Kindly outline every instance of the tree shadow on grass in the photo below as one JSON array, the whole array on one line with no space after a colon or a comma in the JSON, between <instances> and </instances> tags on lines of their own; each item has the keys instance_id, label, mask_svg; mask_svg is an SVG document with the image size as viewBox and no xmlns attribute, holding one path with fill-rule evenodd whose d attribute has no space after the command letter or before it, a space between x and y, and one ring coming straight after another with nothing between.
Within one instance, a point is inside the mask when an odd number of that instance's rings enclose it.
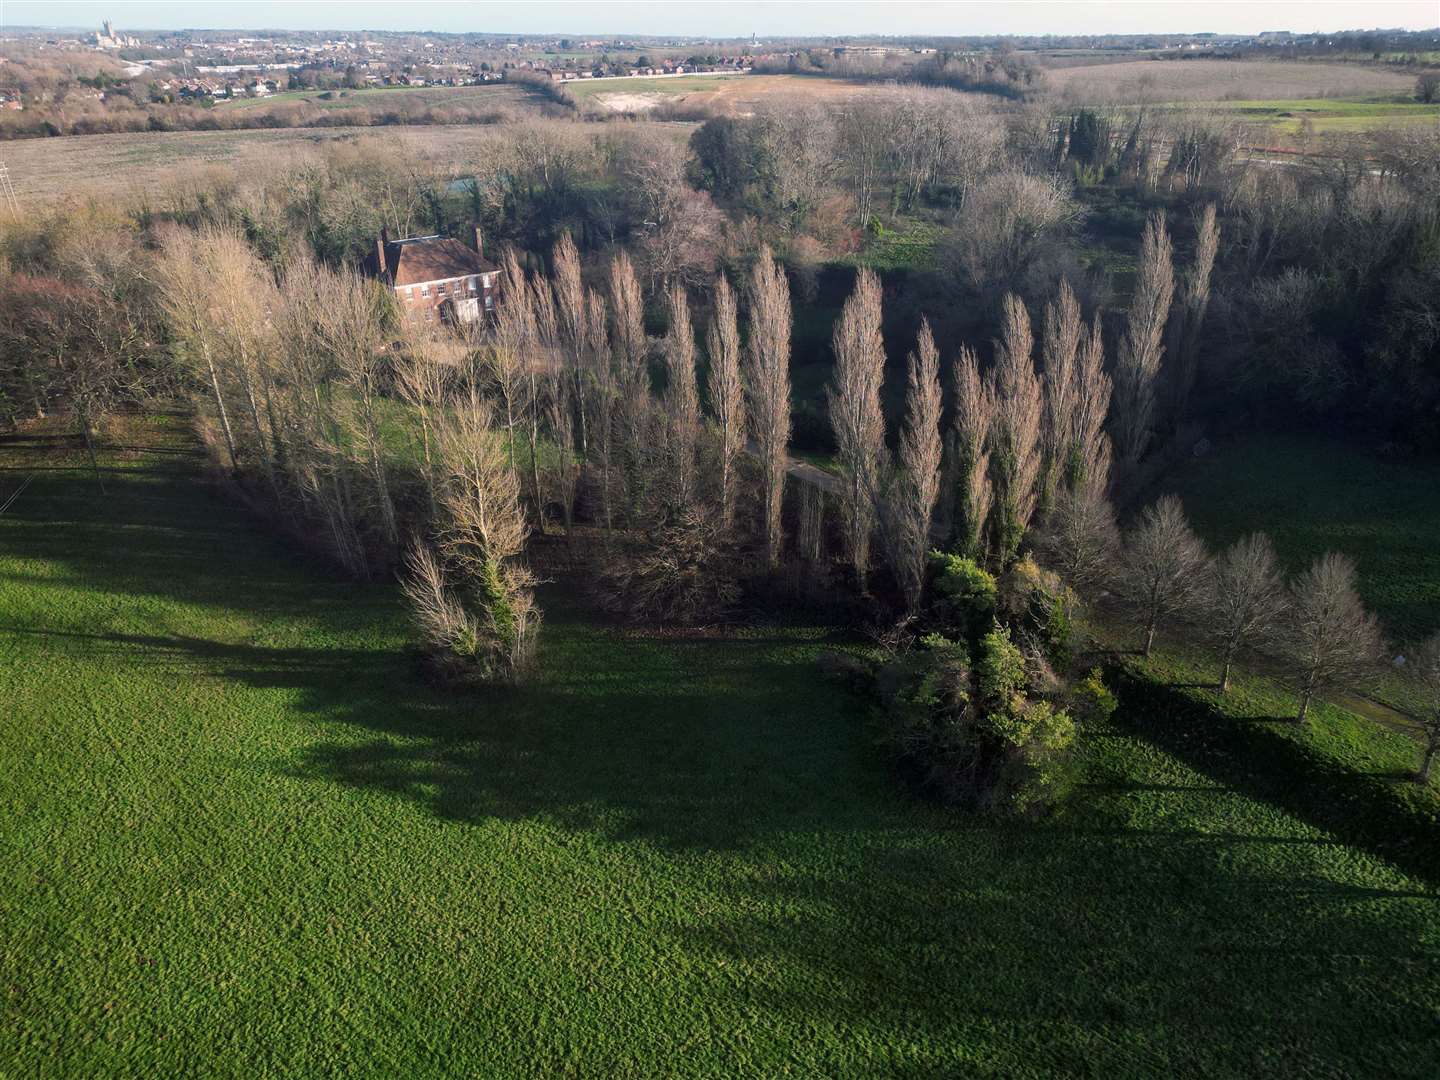
<instances>
[{"instance_id":1,"label":"tree shadow on grass","mask_svg":"<svg viewBox=\"0 0 1440 1080\"><path fill-rule=\"evenodd\" d=\"M843 1074L893 1032L904 1032L909 1053L865 1064L888 1075L1290 1075L1366 1073L1423 1076L1438 1042L1426 995L1440 989L1423 929L1433 921L1433 898L1413 892L1295 880L1281 863L1270 877L1237 873L1228 837L1092 836L1066 828L964 828L956 843L860 836L854 861L825 869L798 862L744 884L727 917L697 918L679 932L691 952L722 956L726 968L751 973L746 997L765 1013L799 1017L821 1046L835 1038L830 1069ZM1416 992L1355 992L1377 967ZM1254 852L1255 866L1271 853Z\"/></svg>"},{"instance_id":2,"label":"tree shadow on grass","mask_svg":"<svg viewBox=\"0 0 1440 1080\"><path fill-rule=\"evenodd\" d=\"M1211 703L1118 664L1110 672L1121 706L1114 719L1116 728L1154 744L1220 784L1277 807L1349 844L1384 858L1434 887L1440 887L1440 829L1434 817L1409 806L1397 791L1391 776L1359 771L1307 750L1303 744L1275 730L1266 718L1232 718ZM1293 718L1286 718L1285 726L1294 729Z\"/></svg>"},{"instance_id":3,"label":"tree shadow on grass","mask_svg":"<svg viewBox=\"0 0 1440 1080\"><path fill-rule=\"evenodd\" d=\"M185 679L216 678L265 691L285 691L287 711L315 726L320 737L277 768L290 775L409 798L442 819L468 823L539 818L567 828L676 848L735 849L768 830L816 820L836 797L827 766L842 767L851 739L842 719L855 706L816 680L811 669L775 657L771 643L737 640L718 659L714 642L637 649L562 619L551 633L563 640L541 660L565 663L536 686L449 693L426 686L411 655L392 650L264 647L185 636L38 630L0 626L0 633L40 637L92 660L109 655L122 664L162 667ZM580 649L592 656L590 669L571 663ZM641 657L626 671L623 649Z\"/></svg>"},{"instance_id":4,"label":"tree shadow on grass","mask_svg":"<svg viewBox=\"0 0 1440 1080\"><path fill-rule=\"evenodd\" d=\"M905 803L863 733L863 705L818 678L795 637L638 641L595 627L554 602L542 649L543 681L531 687L454 696L427 687L400 648L366 644L398 618L392 589L351 585L287 550L243 515L192 491L118 484L107 505L48 479L49 496L25 507L26 521L0 533L0 551L49 563L39 582L144 599L129 620L143 619L153 597L237 612L264 631L270 616L304 628L300 644L273 645L115 627L75 626L51 611L10 622L9 633L44 636L48 647L167 668L179 678L224 680L285 696L282 722L303 725L298 752L259 766L317 783L385 793L450 822L535 820L691 855L722 852L687 903L653 916L656 935L678 944L687 986L720 1016L744 1016L750 1027L733 1042L738 1053L767 1041L807 1047L818 1070L834 1074L1247 1072L1419 1074L1434 1058L1435 959L1421 948L1431 899L1407 889L1341 885L1288 873L1326 845L1231 832L1098 827L1082 796L1075 818L1038 825L1003 825ZM1315 817L1314 802L1287 788L1271 793L1250 774L1296 767L1289 744L1256 761L1251 748L1197 737L1208 716L1172 717L1122 688L1121 730L1159 741L1212 778ZM1170 785L1133 786L1158 798L1187 796ZM1367 983L1378 968L1393 982Z\"/></svg>"}]
</instances>

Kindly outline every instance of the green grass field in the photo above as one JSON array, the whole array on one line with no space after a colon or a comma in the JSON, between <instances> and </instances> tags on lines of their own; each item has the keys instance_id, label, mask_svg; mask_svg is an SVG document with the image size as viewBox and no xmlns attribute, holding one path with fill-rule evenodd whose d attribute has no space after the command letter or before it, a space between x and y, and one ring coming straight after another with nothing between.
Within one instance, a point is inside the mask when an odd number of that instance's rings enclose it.
<instances>
[{"instance_id":1,"label":"green grass field","mask_svg":"<svg viewBox=\"0 0 1440 1080\"><path fill-rule=\"evenodd\" d=\"M1340 550L1357 560L1362 594L1392 632L1403 638L1418 638L1440 628L1440 486L1435 482L1440 462L1428 459L1389 461L1351 443L1311 436L1255 436L1222 447L1205 458L1187 461L1166 487L1180 496L1198 531L1215 546L1231 543L1243 533L1259 529L1269 532L1281 557L1291 570L1299 570L1325 550Z\"/></svg>"},{"instance_id":2,"label":"green grass field","mask_svg":"<svg viewBox=\"0 0 1440 1080\"><path fill-rule=\"evenodd\" d=\"M1085 786L1063 817L1026 825L942 813L905 796L877 753L865 705L816 674L824 631L799 627L691 637L625 632L599 625L550 587L539 682L523 690L458 696L431 690L417 677L393 586L346 582L266 530L202 481L179 419L123 431L121 441L150 450L107 459L106 485L20 443L0 444L0 501L36 477L0 520L0 814L0 1074L17 1076L1094 1075L1431 1076L1440 1046L1440 879L1433 821L1391 810L1384 837L1358 812L1382 805L1325 770L1374 764L1369 732L1322 708L1312 740L1237 716L1209 733L1181 710L1123 708L1112 725L1083 731Z\"/></svg>"},{"instance_id":3,"label":"green grass field","mask_svg":"<svg viewBox=\"0 0 1440 1080\"><path fill-rule=\"evenodd\" d=\"M1289 135L1298 134L1307 120L1315 134L1363 132L1400 124L1440 123L1440 104L1424 104L1411 100L1398 100L1393 97L1349 100L1337 99L1287 99L1213 102L1198 106L1217 114L1247 121L1262 122L1279 132Z\"/></svg>"}]
</instances>

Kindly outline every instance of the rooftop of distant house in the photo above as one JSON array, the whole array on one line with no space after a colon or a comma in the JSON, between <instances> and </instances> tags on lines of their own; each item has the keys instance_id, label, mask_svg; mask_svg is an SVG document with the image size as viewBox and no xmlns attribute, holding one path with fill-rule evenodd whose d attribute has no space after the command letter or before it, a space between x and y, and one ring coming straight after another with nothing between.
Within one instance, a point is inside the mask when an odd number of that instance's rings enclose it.
<instances>
[{"instance_id":1,"label":"rooftop of distant house","mask_svg":"<svg viewBox=\"0 0 1440 1080\"><path fill-rule=\"evenodd\" d=\"M377 247L384 251L384 267L379 267L378 250L367 255L364 270L383 278L390 286L397 287L496 272L499 268L472 248L456 239L436 234L392 240L385 234Z\"/></svg>"}]
</instances>

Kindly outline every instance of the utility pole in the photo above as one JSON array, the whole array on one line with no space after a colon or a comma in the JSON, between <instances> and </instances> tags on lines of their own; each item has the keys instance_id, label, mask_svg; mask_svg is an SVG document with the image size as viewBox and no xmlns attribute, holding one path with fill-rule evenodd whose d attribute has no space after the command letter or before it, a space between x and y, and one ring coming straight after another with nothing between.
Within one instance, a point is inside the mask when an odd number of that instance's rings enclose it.
<instances>
[{"instance_id":1,"label":"utility pole","mask_svg":"<svg viewBox=\"0 0 1440 1080\"><path fill-rule=\"evenodd\" d=\"M19 207L17 195L11 181L8 168L3 161L0 161L0 206L19 216Z\"/></svg>"}]
</instances>

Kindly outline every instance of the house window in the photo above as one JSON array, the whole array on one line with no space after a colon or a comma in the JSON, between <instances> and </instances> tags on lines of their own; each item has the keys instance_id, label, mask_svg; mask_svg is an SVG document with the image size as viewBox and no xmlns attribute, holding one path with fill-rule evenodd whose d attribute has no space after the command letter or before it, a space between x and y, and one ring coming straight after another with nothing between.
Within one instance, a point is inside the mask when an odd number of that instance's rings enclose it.
<instances>
[{"instance_id":1,"label":"house window","mask_svg":"<svg viewBox=\"0 0 1440 1080\"><path fill-rule=\"evenodd\" d=\"M429 297L429 284L424 284L420 286L420 295L423 297Z\"/></svg>"},{"instance_id":2,"label":"house window","mask_svg":"<svg viewBox=\"0 0 1440 1080\"><path fill-rule=\"evenodd\" d=\"M437 285L437 293L439 296L443 296L447 295L447 283L442 282Z\"/></svg>"},{"instance_id":3,"label":"house window","mask_svg":"<svg viewBox=\"0 0 1440 1080\"><path fill-rule=\"evenodd\" d=\"M479 279L475 277L470 277L467 283L469 292L473 293L477 291L477 284Z\"/></svg>"},{"instance_id":4,"label":"house window","mask_svg":"<svg viewBox=\"0 0 1440 1080\"><path fill-rule=\"evenodd\" d=\"M494 296L488 293L485 296L485 306L487 310L493 310L494 306Z\"/></svg>"}]
</instances>

